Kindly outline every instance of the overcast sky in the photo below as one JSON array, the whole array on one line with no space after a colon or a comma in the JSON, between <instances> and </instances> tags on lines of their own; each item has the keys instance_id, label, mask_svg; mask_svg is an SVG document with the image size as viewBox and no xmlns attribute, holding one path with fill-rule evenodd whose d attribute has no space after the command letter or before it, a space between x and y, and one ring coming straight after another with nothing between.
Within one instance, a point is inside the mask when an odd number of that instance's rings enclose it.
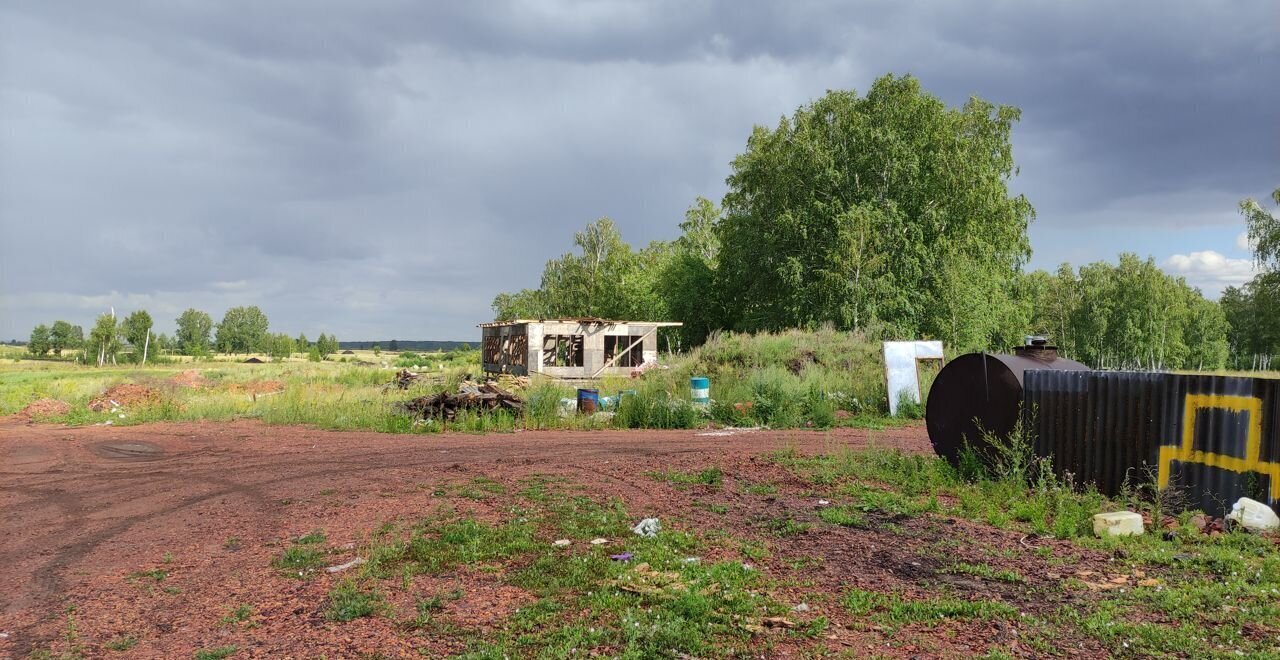
<instances>
[{"instance_id":1,"label":"overcast sky","mask_svg":"<svg viewBox=\"0 0 1280 660\"><path fill-rule=\"evenodd\" d=\"M1280 187L1280 3L1270 0L1219 2L960 2L913 6L900 2L420 2L16 1L0 6L0 338L25 338L34 324L64 318L88 327L102 311L148 309L163 332L190 305L219 317L231 305L258 304L276 332L336 333L341 339L474 339L496 292L537 286L543 262L568 250L573 232L601 215L613 218L633 245L675 237L685 209L699 195L719 200L730 165L755 124L769 125L832 88L866 90L879 75L911 73L951 105L974 94L1024 110L1013 137L1021 174L1012 185L1038 209L1031 231L1034 268L1115 258L1123 250L1150 257L1211 295L1252 275L1237 202Z\"/></svg>"}]
</instances>

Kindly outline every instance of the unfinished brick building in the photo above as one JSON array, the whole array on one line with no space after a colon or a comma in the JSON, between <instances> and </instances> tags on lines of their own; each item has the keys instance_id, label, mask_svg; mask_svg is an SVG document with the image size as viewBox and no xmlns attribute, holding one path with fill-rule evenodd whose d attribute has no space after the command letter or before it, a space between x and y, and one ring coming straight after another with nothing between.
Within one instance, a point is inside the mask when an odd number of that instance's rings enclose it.
<instances>
[{"instance_id":1,"label":"unfinished brick building","mask_svg":"<svg viewBox=\"0 0 1280 660\"><path fill-rule=\"evenodd\" d=\"M658 358L658 328L681 326L677 322L619 321L596 319L543 319L539 320L519 320L481 324L482 334L482 363L485 372L524 375L540 374L567 379L588 379L608 375L626 375L634 368Z\"/></svg>"}]
</instances>

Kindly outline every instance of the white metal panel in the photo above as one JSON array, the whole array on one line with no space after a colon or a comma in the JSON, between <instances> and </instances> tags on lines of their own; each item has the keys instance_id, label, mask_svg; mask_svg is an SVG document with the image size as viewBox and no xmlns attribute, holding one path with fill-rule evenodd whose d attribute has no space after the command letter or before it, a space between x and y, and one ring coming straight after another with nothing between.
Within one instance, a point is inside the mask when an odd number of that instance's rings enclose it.
<instances>
[{"instance_id":1,"label":"white metal panel","mask_svg":"<svg viewBox=\"0 0 1280 660\"><path fill-rule=\"evenodd\" d=\"M888 341L883 344L889 410L891 415L896 415L900 398L905 394L912 401L920 404L921 398L917 367L917 360L936 359L940 360L944 358L942 341Z\"/></svg>"}]
</instances>

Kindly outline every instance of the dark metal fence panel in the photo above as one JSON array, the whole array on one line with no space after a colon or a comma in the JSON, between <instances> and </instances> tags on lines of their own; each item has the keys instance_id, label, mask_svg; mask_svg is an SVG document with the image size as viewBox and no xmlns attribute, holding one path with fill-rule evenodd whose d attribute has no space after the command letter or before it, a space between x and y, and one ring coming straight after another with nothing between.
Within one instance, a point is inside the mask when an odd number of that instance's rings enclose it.
<instances>
[{"instance_id":1,"label":"dark metal fence panel","mask_svg":"<svg viewBox=\"0 0 1280 660\"><path fill-rule=\"evenodd\" d=\"M1150 373L1040 370L1027 372L1024 377L1024 422L1033 434L1036 454L1051 458L1055 471L1081 484L1092 483L1108 495L1120 492L1127 481L1134 484L1155 479L1162 488L1170 486L1185 498L1185 505L1222 515L1238 497L1248 496L1276 507L1280 502L1280 381L1271 379Z\"/></svg>"}]
</instances>

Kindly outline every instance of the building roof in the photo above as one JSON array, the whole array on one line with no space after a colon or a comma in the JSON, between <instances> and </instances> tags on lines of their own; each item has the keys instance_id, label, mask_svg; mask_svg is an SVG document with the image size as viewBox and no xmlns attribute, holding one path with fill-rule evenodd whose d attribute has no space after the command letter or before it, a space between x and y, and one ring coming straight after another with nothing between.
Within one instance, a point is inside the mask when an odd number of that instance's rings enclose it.
<instances>
[{"instance_id":1,"label":"building roof","mask_svg":"<svg viewBox=\"0 0 1280 660\"><path fill-rule=\"evenodd\" d=\"M505 321L498 321L478 324L478 327L484 328L531 324L536 323L575 323L593 325L646 325L662 327L678 327L684 325L679 322L624 320L611 320L587 317L579 318L520 319Z\"/></svg>"}]
</instances>

